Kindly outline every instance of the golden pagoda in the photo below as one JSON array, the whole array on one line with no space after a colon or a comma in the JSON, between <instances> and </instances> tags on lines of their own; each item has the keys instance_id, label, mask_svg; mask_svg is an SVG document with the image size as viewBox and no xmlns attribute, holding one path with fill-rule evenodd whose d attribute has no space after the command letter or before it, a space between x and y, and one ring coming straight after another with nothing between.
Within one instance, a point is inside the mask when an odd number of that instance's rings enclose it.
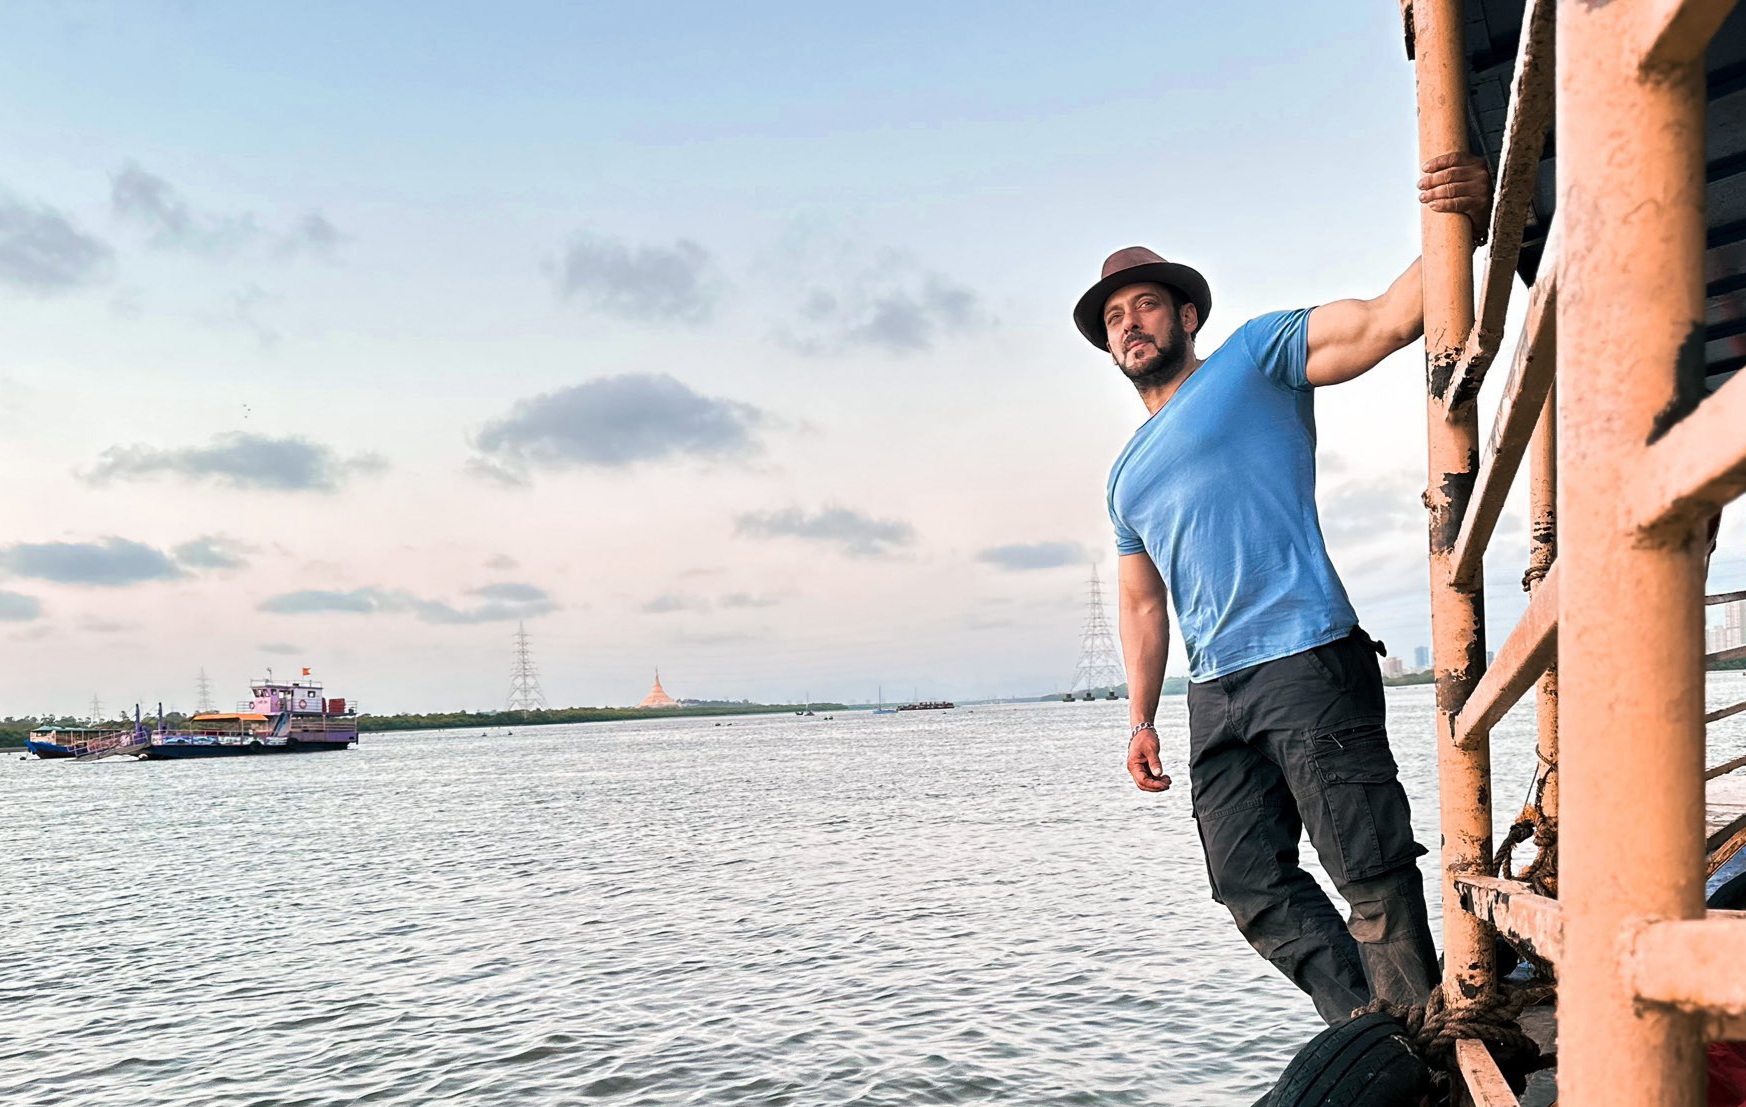
<instances>
[{"instance_id":1,"label":"golden pagoda","mask_svg":"<svg viewBox=\"0 0 1746 1107\"><path fill-rule=\"evenodd\" d=\"M681 705L669 696L662 687L657 667L655 674L655 678L652 690L637 706L641 708L676 708Z\"/></svg>"}]
</instances>

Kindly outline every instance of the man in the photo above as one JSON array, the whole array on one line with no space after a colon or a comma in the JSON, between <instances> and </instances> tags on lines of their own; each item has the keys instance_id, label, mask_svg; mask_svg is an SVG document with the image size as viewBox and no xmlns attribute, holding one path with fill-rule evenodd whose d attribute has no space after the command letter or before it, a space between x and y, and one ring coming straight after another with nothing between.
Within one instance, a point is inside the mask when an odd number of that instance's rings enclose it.
<instances>
[{"instance_id":1,"label":"man","mask_svg":"<svg viewBox=\"0 0 1746 1107\"><path fill-rule=\"evenodd\" d=\"M1073 313L1079 331L1114 358L1150 413L1112 467L1107 495L1119 553L1120 625L1131 699L1127 768L1142 791L1166 791L1154 721L1170 639L1167 601L1173 597L1189 660L1190 771L1193 806L1215 899L1227 906L1249 943L1311 997L1322 1019L1336 1025L1376 995L1397 1002L1422 1002L1438 977L1407 802L1387 740L1377 645L1363 631L1325 549L1316 508L1313 389L1355 379L1423 334L1423 294L1417 260L1379 297L1261 316L1246 323L1204 360L1194 342L1211 309L1210 289L1199 272L1134 246L1112 255ZM1419 183L1421 200L1439 211L1465 213L1483 229L1490 198L1489 178L1480 159L1451 154L1429 163ZM1304 829L1351 913L1347 924L1298 861L1299 839Z\"/></svg>"}]
</instances>

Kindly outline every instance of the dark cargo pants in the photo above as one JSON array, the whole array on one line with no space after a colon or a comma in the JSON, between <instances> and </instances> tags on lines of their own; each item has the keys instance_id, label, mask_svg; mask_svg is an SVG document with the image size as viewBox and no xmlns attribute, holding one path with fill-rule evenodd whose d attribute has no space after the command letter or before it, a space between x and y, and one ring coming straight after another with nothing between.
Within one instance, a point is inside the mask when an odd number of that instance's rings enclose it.
<instances>
[{"instance_id":1,"label":"dark cargo pants","mask_svg":"<svg viewBox=\"0 0 1746 1107\"><path fill-rule=\"evenodd\" d=\"M1189 686L1191 797L1215 899L1227 907L1247 941L1311 998L1324 1021L1337 1025L1375 995L1397 1002L1423 1002L1439 975L1416 858L1427 851L1413 840L1408 804L1385 733L1383 688L1374 644L1360 629L1339 641ZM1352 912L1345 923L1314 879L1299 866L1299 841L1306 828L1319 859Z\"/></svg>"}]
</instances>

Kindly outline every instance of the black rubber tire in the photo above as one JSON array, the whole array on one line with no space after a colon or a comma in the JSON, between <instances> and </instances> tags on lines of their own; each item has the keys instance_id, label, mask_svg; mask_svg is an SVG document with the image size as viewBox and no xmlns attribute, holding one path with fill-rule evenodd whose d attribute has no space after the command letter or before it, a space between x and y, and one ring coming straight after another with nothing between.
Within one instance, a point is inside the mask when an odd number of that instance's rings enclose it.
<instances>
[{"instance_id":1,"label":"black rubber tire","mask_svg":"<svg viewBox=\"0 0 1746 1107\"><path fill-rule=\"evenodd\" d=\"M1429 1071L1407 1043L1404 1026L1389 1016L1375 1012L1322 1032L1302 1048L1285 1070L1266 1103L1273 1107L1415 1107L1429 1085Z\"/></svg>"}]
</instances>

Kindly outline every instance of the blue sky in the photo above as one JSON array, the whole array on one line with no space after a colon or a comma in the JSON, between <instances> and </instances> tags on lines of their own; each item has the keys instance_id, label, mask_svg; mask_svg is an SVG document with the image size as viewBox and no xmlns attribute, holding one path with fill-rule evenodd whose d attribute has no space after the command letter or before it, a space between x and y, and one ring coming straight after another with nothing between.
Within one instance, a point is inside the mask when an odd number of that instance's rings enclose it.
<instances>
[{"instance_id":1,"label":"blue sky","mask_svg":"<svg viewBox=\"0 0 1746 1107\"><path fill-rule=\"evenodd\" d=\"M515 620L526 619L552 703L634 703L657 664L674 695L827 699L1040 693L1072 676L1088 564L1114 572L1102 492L1107 466L1144 412L1105 357L1078 339L1067 312L1107 252L1138 241L1201 267L1215 291L1202 353L1260 311L1380 292L1416 252L1412 83L1393 4L1167 4L1097 16L1058 5L372 5L34 3L0 16L0 403L9 527L0 552L0 632L13 642L0 713L189 698L202 665L226 696L267 666L307 665L375 710L489 708L504 700ZM1318 398L1329 540L1365 623L1403 654L1423 641L1422 390L1417 350ZM1520 507L1495 555L1497 629L1519 607Z\"/></svg>"}]
</instances>

